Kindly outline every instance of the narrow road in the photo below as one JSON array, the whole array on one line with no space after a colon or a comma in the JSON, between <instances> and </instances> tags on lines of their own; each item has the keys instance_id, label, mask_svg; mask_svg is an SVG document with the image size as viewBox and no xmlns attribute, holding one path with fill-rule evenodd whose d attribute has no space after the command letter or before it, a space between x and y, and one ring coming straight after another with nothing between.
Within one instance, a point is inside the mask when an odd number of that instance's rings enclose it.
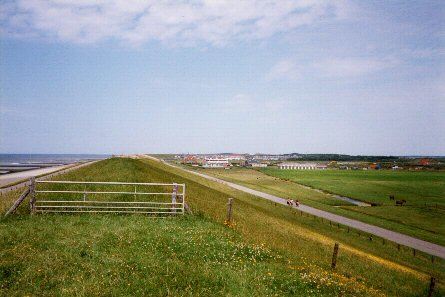
<instances>
[{"instance_id":1,"label":"narrow road","mask_svg":"<svg viewBox=\"0 0 445 297\"><path fill-rule=\"evenodd\" d=\"M21 175L13 176L17 179L9 182L10 183L15 181L24 180L24 181L18 184L6 188L0 189L0 193L5 193L20 187L28 186L30 183L29 178L43 174L49 173L36 179L41 180L45 180L51 177L77 169L90 165L99 161L91 161L89 162L83 163L76 166L69 167L72 165L63 166L59 166L48 168L32 170L25 172Z\"/></svg>"},{"instance_id":2,"label":"narrow road","mask_svg":"<svg viewBox=\"0 0 445 297\"><path fill-rule=\"evenodd\" d=\"M11 173L1 175L0 178L0 187L6 186L9 184L15 183L15 182L31 178L31 177L36 176L47 174L66 168L72 166L72 164L68 164L70 165L60 165L43 168L39 168L30 170L23 171Z\"/></svg>"},{"instance_id":3,"label":"narrow road","mask_svg":"<svg viewBox=\"0 0 445 297\"><path fill-rule=\"evenodd\" d=\"M445 259L445 247L396 232L348 218L321 210L308 206L300 204L298 210L344 225L375 235L422 252ZM164 164L199 176L211 180L231 187L244 192L281 204L287 206L286 199L256 190L234 183L223 180L210 176L190 170L185 169L168 163L162 160Z\"/></svg>"}]
</instances>

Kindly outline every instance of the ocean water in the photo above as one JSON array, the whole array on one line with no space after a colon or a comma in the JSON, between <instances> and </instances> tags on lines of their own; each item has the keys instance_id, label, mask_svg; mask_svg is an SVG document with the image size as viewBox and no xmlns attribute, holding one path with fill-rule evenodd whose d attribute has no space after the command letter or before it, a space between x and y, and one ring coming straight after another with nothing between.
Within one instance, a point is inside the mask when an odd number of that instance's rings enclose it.
<instances>
[{"instance_id":1,"label":"ocean water","mask_svg":"<svg viewBox=\"0 0 445 297\"><path fill-rule=\"evenodd\" d=\"M47 164L69 164L81 161L93 160L97 160L104 159L110 157L110 155L94 154L0 154L0 166L17 165Z\"/></svg>"}]
</instances>

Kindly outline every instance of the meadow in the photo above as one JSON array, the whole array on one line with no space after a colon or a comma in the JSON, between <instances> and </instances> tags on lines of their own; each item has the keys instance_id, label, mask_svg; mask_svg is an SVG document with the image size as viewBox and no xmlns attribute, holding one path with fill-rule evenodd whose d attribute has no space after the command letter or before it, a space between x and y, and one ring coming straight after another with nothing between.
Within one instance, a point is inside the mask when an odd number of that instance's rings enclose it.
<instances>
[{"instance_id":1,"label":"meadow","mask_svg":"<svg viewBox=\"0 0 445 297\"><path fill-rule=\"evenodd\" d=\"M360 200L359 197L348 195L344 192L331 192L327 190L316 188L309 184L300 183L297 176L310 176L314 179L324 174L336 176L330 180L337 188L341 189L340 183L352 188L356 185L364 191L373 191L374 187L364 185L366 181L354 182L354 186L350 184L347 174L342 181L343 171L306 171L273 169L269 168L258 170L236 167L229 170L219 169L206 170L200 169L193 169L213 176L247 186L251 188L286 198L287 197L294 198L305 204L324 210L385 228L399 232L428 241L443 245L445 245L445 225L443 200L445 199L445 194L440 199L441 187L436 187L432 193L433 198L423 198L422 202L414 203L413 197L416 190L419 195L424 195L421 185L428 183L428 174L433 174L433 179L430 183L439 184L443 173L425 172L419 173L424 179L418 182L398 177L394 180L402 180L404 184L410 184L411 198L407 199L407 204L402 207L395 205L395 201L389 201L389 194L384 198L379 206L367 207L358 207L348 202L333 197L331 193L337 194ZM379 184L384 184L381 195L391 191L400 199L395 189L404 187L404 185L397 185L395 181L384 182L385 175L408 174L412 172L381 172L371 174L382 173ZM377 201L363 200L373 203L380 203ZM434 201L442 201L442 203L437 203Z\"/></svg>"},{"instance_id":2,"label":"meadow","mask_svg":"<svg viewBox=\"0 0 445 297\"><path fill-rule=\"evenodd\" d=\"M366 202L381 205L395 205L395 201L389 199L390 193L394 194L396 200L406 199L407 205L420 206L437 206L445 207L445 172L440 171L424 172L397 171L383 170L370 170L366 171L358 170L316 170L312 171L308 170L282 170L275 168L265 168L260 172L273 176L285 179L328 192L352 198Z\"/></svg>"},{"instance_id":3,"label":"meadow","mask_svg":"<svg viewBox=\"0 0 445 297\"><path fill-rule=\"evenodd\" d=\"M316 171L298 170L282 170L270 168L260 170L265 174L335 194L374 204L376 207L363 207L347 206L342 208L352 211L357 212L392 223L398 223L407 227L429 232L432 236L428 236L428 240L445 245L445 172L434 171L430 172L391 171L387 170L370 171L320 170ZM407 200L403 207L394 205L396 200ZM390 194L395 195L395 200L389 199ZM417 236L411 232L410 235Z\"/></svg>"},{"instance_id":4,"label":"meadow","mask_svg":"<svg viewBox=\"0 0 445 297\"><path fill-rule=\"evenodd\" d=\"M92 214L70 215L29 215L29 208L25 201L16 214L0 221L0 295L61 295L65 294L88 295L158 295L213 296L217 295L252 296L296 295L315 296L416 296L427 294L430 274L438 278L436 297L444 294L445 263L441 258L432 263L430 256L419 253L415 258L407 248L399 251L389 241L384 245L376 238L371 242L364 234L360 235L339 226L332 226L318 219L301 215L294 210L281 206L176 169L168 167L159 162L143 159L139 160L114 158L58 176L59 180L152 182L177 182L187 184L186 200L195 214L177 218L155 219L138 215L114 215ZM16 191L1 196L0 210L3 214L20 192ZM234 223L229 226L225 224L228 197L234 197ZM330 263L334 241L341 243L337 269L332 271Z\"/></svg>"}]
</instances>

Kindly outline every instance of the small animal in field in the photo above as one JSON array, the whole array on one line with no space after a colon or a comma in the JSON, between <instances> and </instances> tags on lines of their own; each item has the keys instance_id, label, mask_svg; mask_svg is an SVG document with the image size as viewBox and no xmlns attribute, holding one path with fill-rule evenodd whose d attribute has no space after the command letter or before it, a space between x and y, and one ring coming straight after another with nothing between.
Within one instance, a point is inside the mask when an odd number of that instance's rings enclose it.
<instances>
[{"instance_id":1,"label":"small animal in field","mask_svg":"<svg viewBox=\"0 0 445 297\"><path fill-rule=\"evenodd\" d=\"M395 200L395 198L394 194L391 193L389 196L390 201L391 200Z\"/></svg>"},{"instance_id":2,"label":"small animal in field","mask_svg":"<svg viewBox=\"0 0 445 297\"><path fill-rule=\"evenodd\" d=\"M403 206L406 202L406 200L397 200L396 202L396 206Z\"/></svg>"}]
</instances>

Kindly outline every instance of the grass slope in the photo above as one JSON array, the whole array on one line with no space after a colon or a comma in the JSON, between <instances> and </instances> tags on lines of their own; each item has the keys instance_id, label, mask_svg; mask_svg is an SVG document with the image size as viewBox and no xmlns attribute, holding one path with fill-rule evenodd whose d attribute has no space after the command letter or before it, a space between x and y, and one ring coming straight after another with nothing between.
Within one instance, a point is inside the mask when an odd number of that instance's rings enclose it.
<instances>
[{"instance_id":1,"label":"grass slope","mask_svg":"<svg viewBox=\"0 0 445 297\"><path fill-rule=\"evenodd\" d=\"M439 280L437 296L443 295L444 263L438 260L433 264L421 255L413 259L408 252L399 252L388 244L384 245L330 226L318 220L298 215L294 211L218 184L166 166L158 162L146 160L111 159L56 177L62 180L126 181L141 182L185 182L187 186L187 201L198 215L171 220L155 220L142 216L98 215L44 215L28 216L26 204L19 209L19 215L0 221L0 279L1 295L61 295L65 294L88 295L232 295L242 296L273 295L309 295L318 296L371 295L413 296L424 295L428 286L428 274L435 274ZM227 197L234 197L234 217L236 224L232 229L224 226ZM341 244L337 271L332 271L329 266L334 240ZM0 211L4 212L13 199L12 193L1 197Z\"/></svg>"},{"instance_id":2,"label":"grass slope","mask_svg":"<svg viewBox=\"0 0 445 297\"><path fill-rule=\"evenodd\" d=\"M191 217L161 220L151 220L141 216L117 216L113 215L97 216L86 215L70 216L45 215L15 221L12 228L9 221L1 223L0 296L24 296L28 295L49 296L83 295L130 296L167 296L171 295L200 296L230 295L234 296L265 295L303 295L311 291L328 294L335 292L341 293L344 289L327 285L318 287L309 281L302 280L298 270L288 271L286 258L262 246L246 245L238 234L222 226L201 218Z\"/></svg>"}]
</instances>

